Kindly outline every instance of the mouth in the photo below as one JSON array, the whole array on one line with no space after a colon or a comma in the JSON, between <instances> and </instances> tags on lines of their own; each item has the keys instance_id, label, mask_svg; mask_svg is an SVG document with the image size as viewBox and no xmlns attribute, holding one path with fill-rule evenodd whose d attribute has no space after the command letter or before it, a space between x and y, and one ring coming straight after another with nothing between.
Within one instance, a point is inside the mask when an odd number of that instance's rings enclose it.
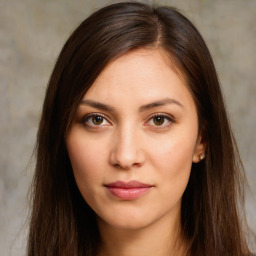
<instances>
[{"instance_id":1,"label":"mouth","mask_svg":"<svg viewBox=\"0 0 256 256\"><path fill-rule=\"evenodd\" d=\"M132 180L133 181L126 182L122 181L118 181L104 185L110 193L111 195L122 200L134 200L139 198L149 192L154 186L150 184L146 184L138 181Z\"/></svg>"}]
</instances>

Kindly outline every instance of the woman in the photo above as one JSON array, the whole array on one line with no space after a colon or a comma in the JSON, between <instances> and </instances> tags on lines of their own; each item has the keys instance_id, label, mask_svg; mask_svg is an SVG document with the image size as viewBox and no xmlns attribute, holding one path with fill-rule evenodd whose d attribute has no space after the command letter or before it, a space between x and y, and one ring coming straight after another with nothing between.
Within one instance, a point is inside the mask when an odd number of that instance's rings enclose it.
<instances>
[{"instance_id":1,"label":"woman","mask_svg":"<svg viewBox=\"0 0 256 256\"><path fill-rule=\"evenodd\" d=\"M33 187L33 201L27 255L188 255L193 256L250 255L243 232L238 210L239 199L243 199L243 186L244 172L228 121L216 72L208 49L196 28L174 8L156 7L140 3L129 2L111 5L94 13L75 30L66 43L59 56L48 85L37 140L37 161Z\"/></svg>"}]
</instances>

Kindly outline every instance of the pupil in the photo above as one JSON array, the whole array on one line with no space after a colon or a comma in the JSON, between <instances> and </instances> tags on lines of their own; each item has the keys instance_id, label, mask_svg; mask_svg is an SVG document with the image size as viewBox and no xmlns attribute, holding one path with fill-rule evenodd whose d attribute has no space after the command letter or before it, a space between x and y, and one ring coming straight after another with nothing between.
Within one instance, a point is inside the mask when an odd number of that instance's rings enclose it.
<instances>
[{"instance_id":1,"label":"pupil","mask_svg":"<svg viewBox=\"0 0 256 256\"><path fill-rule=\"evenodd\" d=\"M93 118L93 123L96 125L98 125L102 123L103 122L103 118L100 116L96 116L94 117Z\"/></svg>"},{"instance_id":2,"label":"pupil","mask_svg":"<svg viewBox=\"0 0 256 256\"><path fill-rule=\"evenodd\" d=\"M158 117L154 117L154 123L157 125L162 125L164 122L164 118L160 116L156 116Z\"/></svg>"}]
</instances>

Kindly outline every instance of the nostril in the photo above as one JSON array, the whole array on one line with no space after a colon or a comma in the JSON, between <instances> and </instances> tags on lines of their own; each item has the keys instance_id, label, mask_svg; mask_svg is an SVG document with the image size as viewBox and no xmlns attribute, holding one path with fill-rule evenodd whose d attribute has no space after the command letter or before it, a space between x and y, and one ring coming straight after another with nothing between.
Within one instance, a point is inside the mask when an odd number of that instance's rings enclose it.
<instances>
[{"instance_id":1,"label":"nostril","mask_svg":"<svg viewBox=\"0 0 256 256\"><path fill-rule=\"evenodd\" d=\"M141 163L134 163L130 165L127 165L115 163L113 166L118 169L123 170L128 170L133 167L139 167L143 164Z\"/></svg>"}]
</instances>

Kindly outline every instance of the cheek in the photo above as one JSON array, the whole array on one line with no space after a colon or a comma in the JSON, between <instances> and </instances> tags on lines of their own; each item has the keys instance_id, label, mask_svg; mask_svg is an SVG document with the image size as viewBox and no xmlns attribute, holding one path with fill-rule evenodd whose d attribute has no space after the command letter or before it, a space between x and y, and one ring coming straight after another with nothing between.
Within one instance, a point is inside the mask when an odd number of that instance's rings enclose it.
<instances>
[{"instance_id":1,"label":"cheek","mask_svg":"<svg viewBox=\"0 0 256 256\"><path fill-rule=\"evenodd\" d=\"M185 148L180 149L182 148L175 147L179 145L176 145L175 144L170 147L168 151L163 152L163 154L159 155L157 164L159 165L157 169L160 171L162 170L162 174L164 179L166 179L166 184L174 189L177 188L177 189L181 188L181 190L186 187L190 175L192 163L192 154L190 148L185 149ZM170 188L165 187L168 189Z\"/></svg>"},{"instance_id":2,"label":"cheek","mask_svg":"<svg viewBox=\"0 0 256 256\"><path fill-rule=\"evenodd\" d=\"M159 153L158 171L161 172L161 179L158 180L160 186L159 187L160 196L166 204L167 209L172 209L176 206L180 205L183 194L187 186L190 177L192 161L191 156L191 148L178 148L179 144L174 143L169 147L169 151L165 151L161 156Z\"/></svg>"},{"instance_id":3,"label":"cheek","mask_svg":"<svg viewBox=\"0 0 256 256\"><path fill-rule=\"evenodd\" d=\"M196 136L191 136L190 138L187 136L181 136L175 135L173 136L169 136L168 138L164 138L158 146L154 143L152 144L155 144L150 147L152 149L150 154L155 164L163 165L172 169L177 169L180 165L180 167L185 166L191 166L193 157L195 144L196 140Z\"/></svg>"},{"instance_id":4,"label":"cheek","mask_svg":"<svg viewBox=\"0 0 256 256\"><path fill-rule=\"evenodd\" d=\"M91 184L100 182L100 178L102 174L99 173L99 170L105 170L99 167L103 161L104 154L99 154L99 149L96 145L98 143L91 143L87 138L83 138L83 136L79 136L75 134L71 134L67 139L67 148L72 167L76 182L80 190L84 190L89 188Z\"/></svg>"},{"instance_id":5,"label":"cheek","mask_svg":"<svg viewBox=\"0 0 256 256\"><path fill-rule=\"evenodd\" d=\"M175 132L170 136L163 138L159 146L151 145L152 150L150 156L151 154L151 162L159 174L161 174L161 179L165 180L164 185L165 183L164 190L166 194L172 192L181 195L185 189L190 175L195 144L196 142L197 132L195 128L195 132Z\"/></svg>"}]
</instances>

